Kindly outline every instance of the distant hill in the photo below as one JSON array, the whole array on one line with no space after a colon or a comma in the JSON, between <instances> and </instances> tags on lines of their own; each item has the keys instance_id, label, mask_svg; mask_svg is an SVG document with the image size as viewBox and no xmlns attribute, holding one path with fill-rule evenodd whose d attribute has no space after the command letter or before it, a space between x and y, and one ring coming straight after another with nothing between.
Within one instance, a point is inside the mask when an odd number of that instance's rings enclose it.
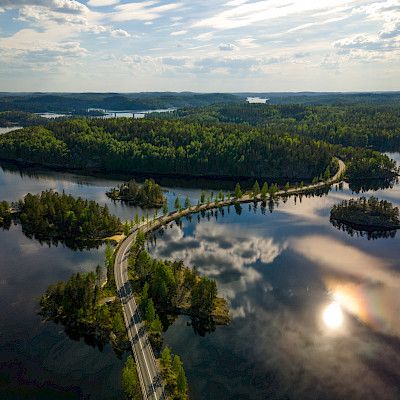
<instances>
[{"instance_id":1,"label":"distant hill","mask_svg":"<svg viewBox=\"0 0 400 400\"><path fill-rule=\"evenodd\" d=\"M217 93L203 94L186 92L178 93L163 92L161 93L137 93L129 94L107 93L22 93L15 94L9 93L0 93L0 111L4 111L45 112L84 114L88 108L96 108L112 110L127 110L138 111L165 108L197 106L204 106L217 103L226 103L243 101L240 97L230 94Z\"/></svg>"},{"instance_id":2,"label":"distant hill","mask_svg":"<svg viewBox=\"0 0 400 400\"><path fill-rule=\"evenodd\" d=\"M244 93L235 93L235 95L241 98L254 97L268 98L271 104L291 104L314 105L340 105L371 104L381 105L392 104L400 101L400 92L348 92L344 93L340 92L286 92L263 92L259 93L249 92Z\"/></svg>"}]
</instances>

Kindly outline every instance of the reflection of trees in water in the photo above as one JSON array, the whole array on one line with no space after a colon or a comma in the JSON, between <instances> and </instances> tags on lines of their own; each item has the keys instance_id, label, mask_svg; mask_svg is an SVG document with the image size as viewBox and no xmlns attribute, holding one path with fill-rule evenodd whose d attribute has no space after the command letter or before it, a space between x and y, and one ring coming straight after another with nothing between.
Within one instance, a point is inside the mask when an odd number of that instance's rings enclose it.
<instances>
[{"instance_id":1,"label":"reflection of trees in water","mask_svg":"<svg viewBox=\"0 0 400 400\"><path fill-rule=\"evenodd\" d=\"M100 328L95 328L94 326L90 328L85 324L81 324L75 320L66 318L64 319L58 318L54 318L53 321L57 323L61 323L64 328L64 332L70 339L79 342L82 338L86 344L101 351L102 351L106 345L110 343L110 337L109 333L105 332ZM119 358L123 355L125 351L130 349L128 341L125 346L120 347L118 344L111 341L111 345L115 353Z\"/></svg>"},{"instance_id":2,"label":"reflection of trees in water","mask_svg":"<svg viewBox=\"0 0 400 400\"><path fill-rule=\"evenodd\" d=\"M66 239L43 237L30 232L28 232L23 229L22 230L26 237L32 240L36 240L42 245L46 245L49 247L54 246L58 247L59 244L65 245L67 247L73 250L86 250L97 249L103 244L103 240L77 240L72 238ZM9 230L13 221L12 218L5 218L0 221L0 229ZM14 224L17 225L17 223L14 219Z\"/></svg>"},{"instance_id":3,"label":"reflection of trees in water","mask_svg":"<svg viewBox=\"0 0 400 400\"><path fill-rule=\"evenodd\" d=\"M349 189L356 193L362 193L368 191L376 191L386 189L393 189L394 185L399 183L399 177L394 177L390 179L373 179L365 180L349 181Z\"/></svg>"},{"instance_id":4,"label":"reflection of trees in water","mask_svg":"<svg viewBox=\"0 0 400 400\"><path fill-rule=\"evenodd\" d=\"M58 247L59 244L63 245L72 250L77 251L97 249L105 242L101 240L77 240L72 238L66 239L53 238L41 237L41 236L26 232L23 229L23 234L30 239L34 239L38 241L42 245L46 245L49 247L53 246Z\"/></svg>"},{"instance_id":5,"label":"reflection of trees in water","mask_svg":"<svg viewBox=\"0 0 400 400\"><path fill-rule=\"evenodd\" d=\"M367 237L368 240L374 240L382 238L395 238L397 231L395 230L372 230L374 229L369 230L363 229L360 227L353 226L334 219L331 219L330 221L332 225L338 229L347 233L353 237Z\"/></svg>"},{"instance_id":6,"label":"reflection of trees in water","mask_svg":"<svg viewBox=\"0 0 400 400\"><path fill-rule=\"evenodd\" d=\"M208 332L208 334L214 332L216 328L216 325L212 318L209 318L205 319L201 318L191 317L190 324L188 321L188 325L192 326L193 330L196 335L202 336L204 337Z\"/></svg>"},{"instance_id":7,"label":"reflection of trees in water","mask_svg":"<svg viewBox=\"0 0 400 400\"><path fill-rule=\"evenodd\" d=\"M201 318L190 316L190 320L187 321L187 325L192 327L195 334L200 336L204 336L213 332L216 330L216 324L212 318ZM170 326L174 323L178 316L176 315L161 313L158 314L163 325L164 332L166 332Z\"/></svg>"},{"instance_id":8,"label":"reflection of trees in water","mask_svg":"<svg viewBox=\"0 0 400 400\"><path fill-rule=\"evenodd\" d=\"M10 219L12 218L5 218L1 219L0 217L0 228L8 231L10 229L12 220Z\"/></svg>"}]
</instances>

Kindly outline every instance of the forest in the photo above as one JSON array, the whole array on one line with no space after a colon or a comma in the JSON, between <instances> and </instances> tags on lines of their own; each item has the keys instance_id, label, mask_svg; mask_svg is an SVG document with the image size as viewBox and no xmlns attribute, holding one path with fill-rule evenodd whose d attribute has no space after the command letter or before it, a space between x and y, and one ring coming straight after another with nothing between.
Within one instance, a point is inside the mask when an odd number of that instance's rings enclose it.
<instances>
[{"instance_id":1,"label":"forest","mask_svg":"<svg viewBox=\"0 0 400 400\"><path fill-rule=\"evenodd\" d=\"M145 208L159 208L167 201L160 186L152 179L146 179L144 183L140 186L134 179L120 185L117 187L112 189L105 194L113 200L120 200L128 202L133 205Z\"/></svg>"},{"instance_id":2,"label":"forest","mask_svg":"<svg viewBox=\"0 0 400 400\"><path fill-rule=\"evenodd\" d=\"M370 148L382 151L400 151L400 107L397 102L387 104L381 105L362 104L338 105L320 105L288 104L280 105L236 103L211 105L206 107L188 108L180 109L172 113L152 115L165 119L180 119L211 124L221 122L225 123L246 124L258 127L267 133L283 134L290 133L345 146Z\"/></svg>"},{"instance_id":3,"label":"forest","mask_svg":"<svg viewBox=\"0 0 400 400\"><path fill-rule=\"evenodd\" d=\"M79 240L100 240L113 235L122 231L122 225L120 219L110 214L107 206L102 206L95 202L73 197L64 193L60 194L52 190L48 190L35 195L29 193L21 200L15 204L16 212L24 233L29 236L33 236L40 240L53 239L58 240L68 239Z\"/></svg>"},{"instance_id":4,"label":"forest","mask_svg":"<svg viewBox=\"0 0 400 400\"><path fill-rule=\"evenodd\" d=\"M8 111L12 110L39 113L43 112L72 113L78 115L86 115L88 108L95 108L113 110L133 110L137 111L166 108L192 106L203 106L215 103L241 101L241 98L232 94L216 93L201 94L197 93L185 92L180 93L168 92L159 93L154 93L83 93L42 93L20 94L10 93L0 95L0 111Z\"/></svg>"},{"instance_id":5,"label":"forest","mask_svg":"<svg viewBox=\"0 0 400 400\"><path fill-rule=\"evenodd\" d=\"M49 120L36 114L19 111L5 111L0 113L0 127L6 127L21 126L23 127L39 125L43 125L48 124Z\"/></svg>"},{"instance_id":6,"label":"forest","mask_svg":"<svg viewBox=\"0 0 400 400\"><path fill-rule=\"evenodd\" d=\"M136 120L129 118L107 119L78 119L48 122L45 126L34 126L0 136L0 158L20 162L41 164L49 167L79 169L88 171L133 173L164 176L184 176L234 179L261 178L278 181L310 181L321 176L332 161L333 155L342 159L347 163L347 178L352 182L363 179L391 179L396 176L395 163L379 151L394 151L400 149L400 108L396 105L371 105L319 106L232 103L182 109L170 114L160 114L144 120Z\"/></svg>"},{"instance_id":7,"label":"forest","mask_svg":"<svg viewBox=\"0 0 400 400\"><path fill-rule=\"evenodd\" d=\"M91 119L87 120L72 120L50 124L46 127L33 127L0 136L0 158L33 162L46 165L100 171L115 171L133 173L171 174L176 175L228 177L260 177L298 179L310 179L323 173L332 160L332 150L330 145L304 137L272 134L268 135L253 127L224 124L217 124L209 126L181 121L117 119L110 120Z\"/></svg>"},{"instance_id":8,"label":"forest","mask_svg":"<svg viewBox=\"0 0 400 400\"><path fill-rule=\"evenodd\" d=\"M400 219L399 208L393 206L393 204L385 200L380 200L373 196L369 198L363 197L357 199L343 200L341 203L333 206L330 216L331 220L335 220L349 225L355 227L360 227L366 230L370 229L375 230L383 230L400 229Z\"/></svg>"}]
</instances>

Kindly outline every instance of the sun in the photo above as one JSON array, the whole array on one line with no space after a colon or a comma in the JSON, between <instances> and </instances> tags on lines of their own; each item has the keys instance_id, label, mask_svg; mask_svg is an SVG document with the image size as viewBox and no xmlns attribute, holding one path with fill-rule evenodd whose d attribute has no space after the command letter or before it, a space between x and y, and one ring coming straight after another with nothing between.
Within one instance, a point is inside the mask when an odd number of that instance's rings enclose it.
<instances>
[{"instance_id":1,"label":"sun","mask_svg":"<svg viewBox=\"0 0 400 400\"><path fill-rule=\"evenodd\" d=\"M343 323L343 313L341 308L339 304L335 302L332 302L324 309L323 314L323 320L325 324L328 328L334 329L338 329Z\"/></svg>"}]
</instances>

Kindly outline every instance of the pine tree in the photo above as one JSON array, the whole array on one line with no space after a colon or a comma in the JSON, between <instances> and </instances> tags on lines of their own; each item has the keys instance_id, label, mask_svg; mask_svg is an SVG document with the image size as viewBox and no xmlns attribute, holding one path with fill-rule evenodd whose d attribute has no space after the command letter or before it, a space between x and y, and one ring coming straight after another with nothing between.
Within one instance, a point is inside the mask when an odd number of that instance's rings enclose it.
<instances>
[{"instance_id":1,"label":"pine tree","mask_svg":"<svg viewBox=\"0 0 400 400\"><path fill-rule=\"evenodd\" d=\"M287 193L290 188L290 186L289 182L287 182L284 187L284 191Z\"/></svg>"},{"instance_id":2,"label":"pine tree","mask_svg":"<svg viewBox=\"0 0 400 400\"><path fill-rule=\"evenodd\" d=\"M326 180L330 179L331 175L330 168L330 166L328 165L325 171L324 176L324 180Z\"/></svg>"},{"instance_id":3,"label":"pine tree","mask_svg":"<svg viewBox=\"0 0 400 400\"><path fill-rule=\"evenodd\" d=\"M168 346L165 346L161 354L161 364L164 369L168 370L172 368L172 359L171 352Z\"/></svg>"},{"instance_id":4,"label":"pine tree","mask_svg":"<svg viewBox=\"0 0 400 400\"><path fill-rule=\"evenodd\" d=\"M186 209L190 207L191 207L191 203L189 198L190 197L186 196L184 206Z\"/></svg>"},{"instance_id":5,"label":"pine tree","mask_svg":"<svg viewBox=\"0 0 400 400\"><path fill-rule=\"evenodd\" d=\"M175 201L174 206L176 210L181 210L181 205L179 197L176 197Z\"/></svg>"},{"instance_id":6,"label":"pine tree","mask_svg":"<svg viewBox=\"0 0 400 400\"><path fill-rule=\"evenodd\" d=\"M156 314L154 304L152 298L148 299L146 303L145 316L146 321L150 324L153 322L156 316Z\"/></svg>"},{"instance_id":7,"label":"pine tree","mask_svg":"<svg viewBox=\"0 0 400 400\"><path fill-rule=\"evenodd\" d=\"M187 380L183 366L183 364L179 356L178 355L174 355L173 359L172 368L176 376L176 386L179 394L185 394L187 390Z\"/></svg>"},{"instance_id":8,"label":"pine tree","mask_svg":"<svg viewBox=\"0 0 400 400\"><path fill-rule=\"evenodd\" d=\"M234 194L235 198L241 198L243 196L240 185L238 182L235 187L235 192Z\"/></svg>"},{"instance_id":9,"label":"pine tree","mask_svg":"<svg viewBox=\"0 0 400 400\"><path fill-rule=\"evenodd\" d=\"M163 203L163 213L164 215L168 214L168 205L166 201Z\"/></svg>"},{"instance_id":10,"label":"pine tree","mask_svg":"<svg viewBox=\"0 0 400 400\"><path fill-rule=\"evenodd\" d=\"M255 197L259 195L260 193L260 187L258 181L254 181L256 182L254 183L252 191L253 191L253 196Z\"/></svg>"}]
</instances>

